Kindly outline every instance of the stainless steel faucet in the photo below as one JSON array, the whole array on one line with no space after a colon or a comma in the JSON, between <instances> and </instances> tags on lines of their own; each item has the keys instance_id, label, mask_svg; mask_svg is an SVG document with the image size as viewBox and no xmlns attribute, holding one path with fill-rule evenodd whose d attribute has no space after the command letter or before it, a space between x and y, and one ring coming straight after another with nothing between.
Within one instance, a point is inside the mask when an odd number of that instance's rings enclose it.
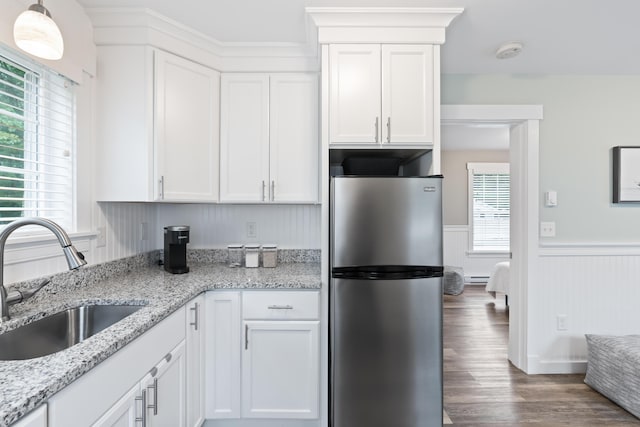
<instances>
[{"instance_id":1,"label":"stainless steel faucet","mask_svg":"<svg viewBox=\"0 0 640 427\"><path fill-rule=\"evenodd\" d=\"M84 257L80 252L76 250L66 232L56 223L48 219L35 217L37 218L26 218L16 220L6 225L4 229L0 232L0 314L2 321L9 319L9 305L19 302L26 299L26 295L22 294L18 297L10 294L5 287L3 281L4 255L5 243L11 233L22 226L29 225L40 225L50 230L57 238L64 252L69 268L70 269L76 269L86 264Z\"/></svg>"}]
</instances>

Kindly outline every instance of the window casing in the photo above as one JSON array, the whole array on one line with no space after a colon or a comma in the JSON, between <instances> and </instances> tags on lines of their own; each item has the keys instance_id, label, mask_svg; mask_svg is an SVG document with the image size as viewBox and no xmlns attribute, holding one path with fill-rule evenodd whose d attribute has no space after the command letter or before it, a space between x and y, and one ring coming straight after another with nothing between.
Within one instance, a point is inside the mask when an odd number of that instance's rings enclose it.
<instances>
[{"instance_id":1,"label":"window casing","mask_svg":"<svg viewBox=\"0 0 640 427\"><path fill-rule=\"evenodd\" d=\"M508 163L468 163L469 223L469 243L471 252L508 252L510 248L510 179Z\"/></svg>"},{"instance_id":2,"label":"window casing","mask_svg":"<svg viewBox=\"0 0 640 427\"><path fill-rule=\"evenodd\" d=\"M0 228L10 222L21 217L39 216L53 220L69 231L75 231L74 210L74 187L75 107L74 84L70 81L39 65L20 58L7 51L0 49ZM40 232L40 228L34 228L32 232Z\"/></svg>"}]
</instances>

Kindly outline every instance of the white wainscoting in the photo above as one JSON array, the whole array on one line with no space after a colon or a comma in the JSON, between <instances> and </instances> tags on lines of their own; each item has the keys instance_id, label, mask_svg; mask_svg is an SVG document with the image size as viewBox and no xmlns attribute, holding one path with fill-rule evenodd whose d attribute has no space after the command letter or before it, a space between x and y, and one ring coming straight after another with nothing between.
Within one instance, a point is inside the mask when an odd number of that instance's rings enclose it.
<instances>
[{"instance_id":1,"label":"white wainscoting","mask_svg":"<svg viewBox=\"0 0 640 427\"><path fill-rule=\"evenodd\" d=\"M508 260L508 256L504 256L473 254L469 254L469 230L467 225L445 225L443 229L443 259L445 265L462 267L464 271L465 280L471 281L475 278L483 279L488 278L495 264L499 262Z\"/></svg>"},{"instance_id":2,"label":"white wainscoting","mask_svg":"<svg viewBox=\"0 0 640 427\"><path fill-rule=\"evenodd\" d=\"M230 243L275 243L281 248L294 249L320 249L320 205L230 205L194 204L114 203L97 203L94 214L96 229L72 236L72 241L84 253L88 264L96 264L126 257L163 247L163 226L188 224L191 228L189 248L223 248ZM45 241L9 243L6 250L4 280L7 284L62 272L68 268L56 239L46 235ZM246 222L256 222L257 238L247 238ZM105 228L106 245L98 247L97 228Z\"/></svg>"},{"instance_id":3,"label":"white wainscoting","mask_svg":"<svg viewBox=\"0 0 640 427\"><path fill-rule=\"evenodd\" d=\"M529 321L528 373L572 373L585 371L587 354L585 334L608 334L617 335L640 334L640 244L557 244L540 246L537 282L528 289ZM565 315L567 330L559 332L557 325L557 315Z\"/></svg>"},{"instance_id":4,"label":"white wainscoting","mask_svg":"<svg viewBox=\"0 0 640 427\"><path fill-rule=\"evenodd\" d=\"M231 243L270 243L277 244L279 248L296 249L320 249L320 205L249 205L159 204L156 234L160 248L163 244L163 226L188 224L190 228L190 248L224 248ZM257 234L255 238L247 237L247 222L255 222Z\"/></svg>"},{"instance_id":5,"label":"white wainscoting","mask_svg":"<svg viewBox=\"0 0 640 427\"><path fill-rule=\"evenodd\" d=\"M101 203L96 205L95 219L96 229L78 233L70 233L72 242L84 254L87 261L91 265L113 260L149 251L157 248L155 239L156 221L156 210L154 204L134 203ZM20 238L8 241L5 253L4 283L9 284L62 272L68 269L63 253L53 234L45 231L42 238ZM106 246L97 247L97 227L104 227L106 236ZM147 224L148 235L143 239L141 227L143 223Z\"/></svg>"}]
</instances>

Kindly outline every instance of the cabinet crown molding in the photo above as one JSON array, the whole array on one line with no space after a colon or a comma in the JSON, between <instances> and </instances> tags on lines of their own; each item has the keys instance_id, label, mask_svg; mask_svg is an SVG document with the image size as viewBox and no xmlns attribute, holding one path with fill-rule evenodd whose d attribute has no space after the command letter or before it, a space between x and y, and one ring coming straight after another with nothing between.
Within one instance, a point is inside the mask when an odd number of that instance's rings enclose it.
<instances>
[{"instance_id":1,"label":"cabinet crown molding","mask_svg":"<svg viewBox=\"0 0 640 427\"><path fill-rule=\"evenodd\" d=\"M309 43L236 43L222 42L148 8L134 7L95 7L86 10L94 29L94 41L97 46L120 45L149 45L186 58L222 72L270 72L275 71L304 72L317 71L319 67L317 45L314 34L309 34Z\"/></svg>"},{"instance_id":2,"label":"cabinet crown molding","mask_svg":"<svg viewBox=\"0 0 640 427\"><path fill-rule=\"evenodd\" d=\"M454 19L463 12L464 8L413 8L409 7L391 8L375 7L371 8L337 7L306 7L306 12L318 29L318 40L320 44L333 43L373 42L380 43L410 42L421 43L444 44L445 30Z\"/></svg>"}]
</instances>

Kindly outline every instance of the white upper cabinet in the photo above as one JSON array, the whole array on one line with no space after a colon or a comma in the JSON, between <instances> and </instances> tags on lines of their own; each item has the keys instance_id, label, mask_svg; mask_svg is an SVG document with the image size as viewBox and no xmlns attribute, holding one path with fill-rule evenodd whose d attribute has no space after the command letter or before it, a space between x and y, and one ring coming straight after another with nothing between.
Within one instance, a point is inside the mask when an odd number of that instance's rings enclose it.
<instances>
[{"instance_id":1,"label":"white upper cabinet","mask_svg":"<svg viewBox=\"0 0 640 427\"><path fill-rule=\"evenodd\" d=\"M318 91L316 74L285 74L223 73L221 79L221 123L220 200L224 202L257 203L316 203L318 199L318 167L319 163L318 134Z\"/></svg>"},{"instance_id":2,"label":"white upper cabinet","mask_svg":"<svg viewBox=\"0 0 640 427\"><path fill-rule=\"evenodd\" d=\"M424 144L433 142L434 117L434 84L433 45L382 45L382 119L384 124L381 130L384 143L399 144Z\"/></svg>"},{"instance_id":3,"label":"white upper cabinet","mask_svg":"<svg viewBox=\"0 0 640 427\"><path fill-rule=\"evenodd\" d=\"M176 201L213 202L218 200L219 102L219 72L179 57L147 46L98 46L97 106L96 189L98 201Z\"/></svg>"},{"instance_id":4,"label":"white upper cabinet","mask_svg":"<svg viewBox=\"0 0 640 427\"><path fill-rule=\"evenodd\" d=\"M329 46L330 88L330 145L352 144L383 147L387 144L395 146L430 147L434 141L434 117L439 100L434 91L437 75L434 71L434 49L432 45L372 44L335 44Z\"/></svg>"},{"instance_id":5,"label":"white upper cabinet","mask_svg":"<svg viewBox=\"0 0 640 427\"><path fill-rule=\"evenodd\" d=\"M163 200L180 201L216 201L218 197L218 181L219 79L219 72L162 51L155 51L155 142L156 166L159 188L158 197Z\"/></svg>"},{"instance_id":6,"label":"white upper cabinet","mask_svg":"<svg viewBox=\"0 0 640 427\"><path fill-rule=\"evenodd\" d=\"M221 201L234 202L261 202L267 200L267 187L269 179L269 76L264 74L248 74L223 73L221 79L221 104L220 197Z\"/></svg>"},{"instance_id":7,"label":"white upper cabinet","mask_svg":"<svg viewBox=\"0 0 640 427\"><path fill-rule=\"evenodd\" d=\"M318 201L319 150L318 145L318 95L317 76L309 74L275 74L270 77L270 181L270 198L271 202L313 203Z\"/></svg>"},{"instance_id":8,"label":"white upper cabinet","mask_svg":"<svg viewBox=\"0 0 640 427\"><path fill-rule=\"evenodd\" d=\"M363 45L334 45L330 47L330 66L331 70L330 81L330 143L380 143L380 137L381 75L380 61L381 55L379 45Z\"/></svg>"}]
</instances>

